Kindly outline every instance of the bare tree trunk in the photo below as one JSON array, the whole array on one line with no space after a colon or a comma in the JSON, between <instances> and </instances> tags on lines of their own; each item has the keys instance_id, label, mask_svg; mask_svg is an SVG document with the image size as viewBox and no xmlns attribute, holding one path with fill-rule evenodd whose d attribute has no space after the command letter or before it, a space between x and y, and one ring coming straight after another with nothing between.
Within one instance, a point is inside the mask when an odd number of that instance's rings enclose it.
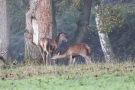
<instances>
[{"instance_id":1,"label":"bare tree trunk","mask_svg":"<svg viewBox=\"0 0 135 90\"><path fill-rule=\"evenodd\" d=\"M26 13L26 30L27 30L25 34L25 58L29 58L30 57L34 59L38 58L42 57L41 56L37 47L38 43L38 40L43 37L47 37L51 38L52 36L52 1L50 0L30 0L30 4L28 5L30 5L29 9ZM31 44L33 43L36 45Z\"/></svg>"},{"instance_id":2,"label":"bare tree trunk","mask_svg":"<svg viewBox=\"0 0 135 90\"><path fill-rule=\"evenodd\" d=\"M96 5L95 7L96 11L96 14L95 19L97 27L100 40L100 42L104 55L106 63L107 62L114 62L115 60L115 55L113 53L112 47L110 43L110 41L108 37L108 33L107 32L103 32L102 27L103 23L101 19L102 11L101 7L103 6L103 1L105 0L102 0L100 5Z\"/></svg>"},{"instance_id":3,"label":"bare tree trunk","mask_svg":"<svg viewBox=\"0 0 135 90\"><path fill-rule=\"evenodd\" d=\"M91 10L92 0L82 0L80 8L82 8L80 10L81 14L80 18L77 24L77 26L78 26L74 36L70 44L78 43L83 41L83 40L87 34L89 25L90 17Z\"/></svg>"},{"instance_id":4,"label":"bare tree trunk","mask_svg":"<svg viewBox=\"0 0 135 90\"><path fill-rule=\"evenodd\" d=\"M57 37L57 27L55 15L56 15L56 10L54 4L55 6L55 4L54 0L52 0L52 18L53 22L52 31L53 29L52 33L52 37L55 38Z\"/></svg>"},{"instance_id":5,"label":"bare tree trunk","mask_svg":"<svg viewBox=\"0 0 135 90\"><path fill-rule=\"evenodd\" d=\"M4 56L5 59L9 61L11 61L11 58L9 54L9 25L8 10L8 4L7 0L0 0L0 34L1 32L0 39L0 52L4 52L7 51L7 52Z\"/></svg>"}]
</instances>

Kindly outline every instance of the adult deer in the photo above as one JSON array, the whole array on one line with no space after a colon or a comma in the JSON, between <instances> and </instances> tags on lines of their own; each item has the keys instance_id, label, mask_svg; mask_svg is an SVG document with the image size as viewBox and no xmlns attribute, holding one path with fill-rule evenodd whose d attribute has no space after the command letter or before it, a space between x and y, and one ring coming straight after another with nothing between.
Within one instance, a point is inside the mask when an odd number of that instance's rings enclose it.
<instances>
[{"instance_id":1,"label":"adult deer","mask_svg":"<svg viewBox=\"0 0 135 90\"><path fill-rule=\"evenodd\" d=\"M63 42L67 42L67 40L64 33L59 33L56 39L56 40L48 38L45 37L40 39L39 42L39 49L44 62L44 63L48 64L49 63L50 64L52 62L49 62L50 56L52 52L53 55L54 51L55 53L57 49L58 51L58 49L62 43ZM46 56L45 54L46 51Z\"/></svg>"},{"instance_id":2,"label":"adult deer","mask_svg":"<svg viewBox=\"0 0 135 90\"><path fill-rule=\"evenodd\" d=\"M74 64L75 60L75 57L79 56L79 55L85 58L87 64L90 63L91 63L91 58L87 55L90 54L91 50L91 49L87 44L83 43L79 43L79 44L70 45L66 50L65 52L59 54L55 54L51 59L55 59L67 57L67 55L70 59L70 65L73 61ZM71 59L74 58L74 60Z\"/></svg>"}]
</instances>

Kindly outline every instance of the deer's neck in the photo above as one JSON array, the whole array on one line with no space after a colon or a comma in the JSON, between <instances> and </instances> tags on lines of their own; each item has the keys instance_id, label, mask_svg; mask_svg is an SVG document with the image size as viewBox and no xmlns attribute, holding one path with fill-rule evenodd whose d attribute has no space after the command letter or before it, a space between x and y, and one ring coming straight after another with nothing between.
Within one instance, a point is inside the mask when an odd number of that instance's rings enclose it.
<instances>
[{"instance_id":1,"label":"deer's neck","mask_svg":"<svg viewBox=\"0 0 135 90\"><path fill-rule=\"evenodd\" d=\"M67 52L62 52L64 53L59 54L59 58L63 58L67 56Z\"/></svg>"},{"instance_id":2,"label":"deer's neck","mask_svg":"<svg viewBox=\"0 0 135 90\"><path fill-rule=\"evenodd\" d=\"M59 36L56 38L57 47L58 46L59 47L61 45L62 41Z\"/></svg>"}]
</instances>

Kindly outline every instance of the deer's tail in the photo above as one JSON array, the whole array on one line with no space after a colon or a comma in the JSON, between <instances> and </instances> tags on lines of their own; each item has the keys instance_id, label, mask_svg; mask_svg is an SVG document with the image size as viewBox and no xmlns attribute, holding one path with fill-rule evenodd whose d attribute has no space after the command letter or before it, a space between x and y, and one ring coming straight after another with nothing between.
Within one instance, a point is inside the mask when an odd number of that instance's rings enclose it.
<instances>
[{"instance_id":1,"label":"deer's tail","mask_svg":"<svg viewBox=\"0 0 135 90\"><path fill-rule=\"evenodd\" d=\"M87 54L90 54L91 50L91 48L87 45L85 45L87 50Z\"/></svg>"}]
</instances>

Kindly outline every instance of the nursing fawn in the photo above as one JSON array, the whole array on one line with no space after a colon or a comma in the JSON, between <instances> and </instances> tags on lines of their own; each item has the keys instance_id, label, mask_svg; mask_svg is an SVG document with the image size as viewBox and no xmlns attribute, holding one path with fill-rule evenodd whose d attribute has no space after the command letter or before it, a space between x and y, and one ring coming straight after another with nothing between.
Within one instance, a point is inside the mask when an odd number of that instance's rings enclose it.
<instances>
[{"instance_id":1,"label":"nursing fawn","mask_svg":"<svg viewBox=\"0 0 135 90\"><path fill-rule=\"evenodd\" d=\"M70 62L68 63L72 64L70 63L75 63L75 58L75 57L80 56L84 57L86 61L86 65L87 64L91 63L91 59L88 55L90 54L91 50L91 49L87 44L83 43L79 43L79 44L70 45L66 50L65 52L56 54L50 59L57 59L61 58L68 57L70 58ZM71 59L73 59L74 57L74 60Z\"/></svg>"}]
</instances>

